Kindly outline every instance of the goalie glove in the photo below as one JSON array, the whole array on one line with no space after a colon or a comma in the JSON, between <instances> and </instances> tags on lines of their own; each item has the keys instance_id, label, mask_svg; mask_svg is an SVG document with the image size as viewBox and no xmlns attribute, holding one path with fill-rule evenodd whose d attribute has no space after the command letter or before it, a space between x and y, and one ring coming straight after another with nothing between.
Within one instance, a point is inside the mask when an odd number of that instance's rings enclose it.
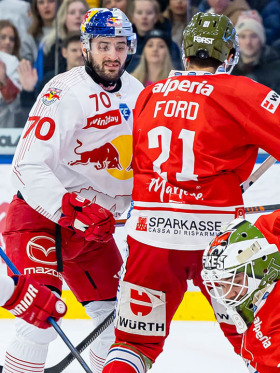
<instances>
[{"instance_id":1,"label":"goalie glove","mask_svg":"<svg viewBox=\"0 0 280 373\"><path fill-rule=\"evenodd\" d=\"M74 193L66 193L62 199L62 216L58 222L61 226L74 229L76 231L83 231L85 234L85 239L88 241L95 241L106 242L110 240L115 230L115 219L110 211L95 203L90 202L90 201L79 196Z\"/></svg>"},{"instance_id":2,"label":"goalie glove","mask_svg":"<svg viewBox=\"0 0 280 373\"><path fill-rule=\"evenodd\" d=\"M40 284L29 275L20 275L18 276L13 276L16 285L12 296L3 306L3 308L7 309L15 316L21 318L27 322L40 328L45 329L51 326L47 318L52 317L56 322L67 312L67 305L49 289L45 286Z\"/></svg>"}]
</instances>

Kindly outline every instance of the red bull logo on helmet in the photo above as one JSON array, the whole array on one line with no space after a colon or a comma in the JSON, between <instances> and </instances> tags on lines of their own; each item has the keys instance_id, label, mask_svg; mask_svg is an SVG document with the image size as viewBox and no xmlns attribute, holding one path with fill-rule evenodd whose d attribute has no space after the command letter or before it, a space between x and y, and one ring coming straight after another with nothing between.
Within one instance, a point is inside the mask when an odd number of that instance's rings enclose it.
<instances>
[{"instance_id":1,"label":"red bull logo on helmet","mask_svg":"<svg viewBox=\"0 0 280 373\"><path fill-rule=\"evenodd\" d=\"M111 18L107 20L107 26L112 27L112 26L115 27L121 27L122 25L122 20L118 18L114 17L111 17Z\"/></svg>"},{"instance_id":2,"label":"red bull logo on helmet","mask_svg":"<svg viewBox=\"0 0 280 373\"><path fill-rule=\"evenodd\" d=\"M52 104L58 100L60 99L60 95L62 91L61 89L53 88L49 88L45 94L44 94L42 98L42 102L47 106L51 105Z\"/></svg>"}]
</instances>

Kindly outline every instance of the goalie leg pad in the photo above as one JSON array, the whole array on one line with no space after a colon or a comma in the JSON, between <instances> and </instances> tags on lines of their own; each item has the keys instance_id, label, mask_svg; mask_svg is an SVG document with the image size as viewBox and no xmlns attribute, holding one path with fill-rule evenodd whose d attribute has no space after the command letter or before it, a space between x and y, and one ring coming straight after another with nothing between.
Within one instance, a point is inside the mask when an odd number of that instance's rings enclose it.
<instances>
[{"instance_id":1,"label":"goalie leg pad","mask_svg":"<svg viewBox=\"0 0 280 373\"><path fill-rule=\"evenodd\" d=\"M90 346L90 362L93 373L101 373L110 347L114 341L114 326L112 322L92 343ZM87 314L92 318L94 330L113 310L115 305L115 301L96 301L88 303L85 307Z\"/></svg>"}]
</instances>

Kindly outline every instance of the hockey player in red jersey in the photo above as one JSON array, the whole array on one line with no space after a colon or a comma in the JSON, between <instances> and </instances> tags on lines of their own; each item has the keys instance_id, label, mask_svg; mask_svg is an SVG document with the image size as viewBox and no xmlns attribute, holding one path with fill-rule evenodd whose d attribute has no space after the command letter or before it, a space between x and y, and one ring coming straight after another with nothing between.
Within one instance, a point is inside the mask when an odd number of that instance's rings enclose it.
<instances>
[{"instance_id":1,"label":"hockey player in red jersey","mask_svg":"<svg viewBox=\"0 0 280 373\"><path fill-rule=\"evenodd\" d=\"M279 301L280 273L280 242L279 238L280 228L280 209L271 214L261 216L254 225L240 218L236 219L223 229L204 252L202 277L214 304L220 305L220 311L230 316L229 320L234 323L242 337L241 355L250 367L250 372L269 373L280 373L280 358L279 354L280 336L280 305Z\"/></svg>"},{"instance_id":2,"label":"hockey player in red jersey","mask_svg":"<svg viewBox=\"0 0 280 373\"><path fill-rule=\"evenodd\" d=\"M27 322L41 328L45 329L51 327L51 325L48 321L48 317L52 317L56 322L65 314L67 309L66 304L49 289L45 286L41 285L29 275L14 275L11 277L4 275L0 275L0 287L1 291L0 296L0 305L9 311L15 316L21 318Z\"/></svg>"},{"instance_id":3,"label":"hockey player in red jersey","mask_svg":"<svg viewBox=\"0 0 280 373\"><path fill-rule=\"evenodd\" d=\"M141 83L125 71L128 56L136 51L136 36L128 19L119 9L96 8L88 10L81 25L81 50L86 64L55 77L44 87L31 111L13 160L13 182L17 192L9 208L4 235L8 255L22 273L32 275L39 282L60 294L63 278L78 300L83 304L95 328L114 308L122 259L113 237L115 219L130 206L133 174L130 166L132 158L132 134L133 112L136 100L143 87ZM41 330L20 320L16 323L17 337L8 348L4 368L5 373L11 372L16 364L18 373L43 372L49 344L57 334L51 329ZM90 346L91 367L94 373L101 372L108 350L114 339L114 329L112 324Z\"/></svg>"},{"instance_id":4,"label":"hockey player in red jersey","mask_svg":"<svg viewBox=\"0 0 280 373\"><path fill-rule=\"evenodd\" d=\"M184 60L187 71L172 71L169 78L151 85L142 91L136 103L133 133L133 162L134 178L133 195L134 207L126 225L128 236L128 255L118 291L115 325L116 340L109 352L103 372L145 373L161 352L170 327L171 320L187 290L187 279L193 280L210 302L210 297L203 284L201 276L203 252L208 242L214 238L224 224L244 214L243 200L240 185L251 173L260 147L280 160L280 97L276 92L247 78L231 76L229 72L238 60L238 39L231 21L224 15L196 13L184 31L183 40ZM241 336L235 331L235 326L221 323L221 327L238 354L241 346Z\"/></svg>"}]
</instances>

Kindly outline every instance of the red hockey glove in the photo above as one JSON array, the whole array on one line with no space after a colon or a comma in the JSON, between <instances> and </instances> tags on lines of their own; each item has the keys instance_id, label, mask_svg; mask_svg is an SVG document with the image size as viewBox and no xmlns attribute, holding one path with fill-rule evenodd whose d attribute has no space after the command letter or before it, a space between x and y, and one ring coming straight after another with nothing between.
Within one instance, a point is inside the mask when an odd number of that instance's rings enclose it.
<instances>
[{"instance_id":1,"label":"red hockey glove","mask_svg":"<svg viewBox=\"0 0 280 373\"><path fill-rule=\"evenodd\" d=\"M74 193L67 193L63 196L62 203L62 209L63 215L58 222L61 226L85 232L85 239L88 241L99 241L106 242L110 240L115 230L115 220L111 212L97 204L90 202L90 201L79 196Z\"/></svg>"},{"instance_id":2,"label":"red hockey glove","mask_svg":"<svg viewBox=\"0 0 280 373\"><path fill-rule=\"evenodd\" d=\"M46 320L51 317L56 321L66 313L67 308L65 303L61 299L56 297L52 292L52 291L45 286L39 284L29 275L22 275L18 276L12 276L18 280L12 297L2 307L8 310L14 315L37 327L45 329L52 325Z\"/></svg>"}]
</instances>

